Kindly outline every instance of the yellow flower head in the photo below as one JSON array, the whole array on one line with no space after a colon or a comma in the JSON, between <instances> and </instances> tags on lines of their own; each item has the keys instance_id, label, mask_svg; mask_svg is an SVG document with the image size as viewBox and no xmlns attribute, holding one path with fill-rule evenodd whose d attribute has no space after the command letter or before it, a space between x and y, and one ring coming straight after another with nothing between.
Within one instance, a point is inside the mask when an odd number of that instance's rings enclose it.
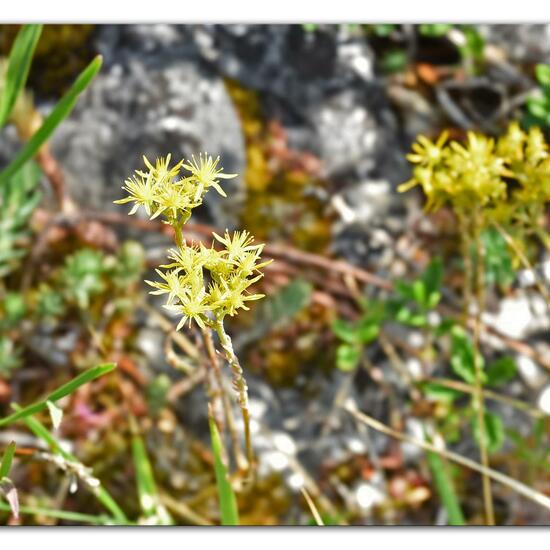
<instances>
[{"instance_id":1,"label":"yellow flower head","mask_svg":"<svg viewBox=\"0 0 550 550\"><path fill-rule=\"evenodd\" d=\"M117 204L134 203L129 214L133 214L142 206L151 220L162 215L169 224L183 225L189 218L193 209L201 205L205 194L211 186L223 196L227 196L218 183L220 179L236 178L236 174L224 174L219 166L219 156L214 161L211 156L200 154L198 160L193 156L191 161L181 160L170 168L171 156L157 158L154 165L144 155L143 160L147 169L146 171L137 170L131 178L127 179L123 188L128 193L127 197L114 201ZM182 169L189 171L190 175L180 176Z\"/></svg>"},{"instance_id":2,"label":"yellow flower head","mask_svg":"<svg viewBox=\"0 0 550 550\"><path fill-rule=\"evenodd\" d=\"M408 156L409 161L414 164L412 179L397 188L401 193L417 185L421 186L427 198L426 209L435 210L446 204L465 213L481 206L501 217L506 212L513 212L515 208L504 208L502 204L512 201L518 205L527 202L546 201L550 200L550 161L544 137L539 128L533 128L526 132L521 129L517 123L512 123L505 134L497 140L469 131L466 143L448 142L445 133L434 143L421 135L413 146L413 153Z\"/></svg>"},{"instance_id":3,"label":"yellow flower head","mask_svg":"<svg viewBox=\"0 0 550 550\"><path fill-rule=\"evenodd\" d=\"M186 170L190 171L192 175L195 179L197 184L196 197L203 194L209 187L214 187L218 193L224 197L228 196L218 183L218 179L230 179L236 177L238 174L226 174L222 173L222 168L217 168L220 160L219 156L214 159L205 153L204 159L201 152L198 160L192 155L192 160L182 165Z\"/></svg>"},{"instance_id":4,"label":"yellow flower head","mask_svg":"<svg viewBox=\"0 0 550 550\"><path fill-rule=\"evenodd\" d=\"M129 196L115 201L115 204L124 204L130 202L134 202L134 205L129 213L131 215L135 213L141 205L143 206L148 215L151 215L152 207L154 208L156 193L157 193L154 185L154 181L151 175L137 174L127 179L124 184L123 189L127 192Z\"/></svg>"},{"instance_id":5,"label":"yellow flower head","mask_svg":"<svg viewBox=\"0 0 550 550\"><path fill-rule=\"evenodd\" d=\"M161 281L146 281L153 289L150 294L167 296L165 307L181 316L177 329L195 321L199 327L204 328L222 320L227 315L234 315L241 309L248 309L247 302L260 299L264 295L250 293L248 288L262 278L261 269L273 261L260 261L264 244L253 244L254 238L246 231L230 233L226 230L224 236L213 234L214 238L224 247L220 250L195 243L189 244L177 233L177 247L169 251L168 256L171 262L156 270ZM144 156L147 171L136 171L135 175L127 179L123 188L129 196L116 201L117 204L134 203L129 214L135 213L142 205L151 219L162 216L179 233L190 216L193 209L201 204L205 193L212 187L225 196L218 180L233 178L237 174L224 174L218 166L220 159L200 154L198 160L193 156L190 162L181 161L170 168L170 155L156 160L154 165ZM187 170L191 175L180 177L181 169Z\"/></svg>"},{"instance_id":6,"label":"yellow flower head","mask_svg":"<svg viewBox=\"0 0 550 550\"><path fill-rule=\"evenodd\" d=\"M233 316L241 309L248 310L246 302L261 299L265 295L249 293L248 288L263 277L260 270L273 260L261 262L260 255L264 245L253 245L253 238L246 232L235 232L232 236L226 230L225 237L215 235L216 239L225 246L221 250L184 242L183 246L169 252L169 257L174 262L163 266L167 272L156 271L165 282L147 282L156 289L151 294L168 294L167 308L184 316L178 327L194 319L201 328L211 324L214 319L221 319L227 315Z\"/></svg>"}]
</instances>

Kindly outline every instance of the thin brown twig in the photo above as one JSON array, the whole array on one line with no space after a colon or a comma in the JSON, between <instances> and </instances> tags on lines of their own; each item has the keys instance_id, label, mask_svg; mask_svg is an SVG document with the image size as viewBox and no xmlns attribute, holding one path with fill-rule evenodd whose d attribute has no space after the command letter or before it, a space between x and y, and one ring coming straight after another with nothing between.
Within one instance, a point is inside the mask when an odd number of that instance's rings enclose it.
<instances>
[{"instance_id":1,"label":"thin brown twig","mask_svg":"<svg viewBox=\"0 0 550 550\"><path fill-rule=\"evenodd\" d=\"M476 462L463 456L448 450L439 448L434 445L410 436L402 432L393 429L381 422L359 411L353 406L348 403L343 408L356 418L372 428L378 431L401 441L415 445L427 451L433 452L445 458L488 477L547 509L550 509L550 497L543 494L520 482L508 476L490 468L487 468Z\"/></svg>"},{"instance_id":2,"label":"thin brown twig","mask_svg":"<svg viewBox=\"0 0 550 550\"><path fill-rule=\"evenodd\" d=\"M317 526L323 526L325 525L314 502L312 498L309 494L306 488L302 486L301 488L301 492L305 499L312 514Z\"/></svg>"},{"instance_id":3,"label":"thin brown twig","mask_svg":"<svg viewBox=\"0 0 550 550\"><path fill-rule=\"evenodd\" d=\"M541 410L536 409L528 404L520 400L512 398L484 388L482 391L484 398L499 402L522 411L536 419L548 418L549 415ZM432 383L460 391L465 393L472 394L476 391L474 387L466 383L454 380L434 377L426 377L417 382L422 383L427 382Z\"/></svg>"},{"instance_id":4,"label":"thin brown twig","mask_svg":"<svg viewBox=\"0 0 550 550\"><path fill-rule=\"evenodd\" d=\"M340 260L335 260L296 249L290 246L267 245L264 250L268 256L277 257L279 261L288 261L304 266L316 267L345 276L390 292L393 288L392 282L383 279L361 268L356 267ZM78 219L93 219L107 224L132 226L143 231L162 233L168 236L173 235L171 227L160 222L150 221L109 212L96 212L83 210L78 213ZM545 368L550 370L550 359L535 349L529 344L504 334L497 329L485 323L481 323L480 328L483 333L490 335L501 342L507 348L530 358ZM201 239L210 237L213 228L202 224L187 223L187 232L191 235ZM439 304L438 311L442 314L449 317L457 317L457 312L453 308ZM76 223L77 217L68 218L64 216L56 220L57 223L68 223L71 219ZM473 318L469 317L466 322L468 327L472 328L475 322ZM303 276L308 277L307 273Z\"/></svg>"}]
</instances>

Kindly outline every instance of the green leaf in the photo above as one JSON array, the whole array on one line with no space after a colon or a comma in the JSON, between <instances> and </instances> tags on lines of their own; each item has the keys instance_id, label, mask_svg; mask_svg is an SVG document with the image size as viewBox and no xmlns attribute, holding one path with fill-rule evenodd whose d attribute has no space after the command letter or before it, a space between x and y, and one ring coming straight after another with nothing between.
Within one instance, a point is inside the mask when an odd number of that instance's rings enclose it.
<instances>
[{"instance_id":1,"label":"green leaf","mask_svg":"<svg viewBox=\"0 0 550 550\"><path fill-rule=\"evenodd\" d=\"M451 403L457 398L464 394L459 391L437 383L429 382L419 384L425 395L433 399L449 403Z\"/></svg>"},{"instance_id":2,"label":"green leaf","mask_svg":"<svg viewBox=\"0 0 550 550\"><path fill-rule=\"evenodd\" d=\"M427 289L424 281L420 279L413 281L412 286L414 301L420 306L424 306L426 302L427 296Z\"/></svg>"},{"instance_id":3,"label":"green leaf","mask_svg":"<svg viewBox=\"0 0 550 550\"><path fill-rule=\"evenodd\" d=\"M475 27L468 25L464 25L462 30L466 39L466 44L459 49L463 57L470 58L476 62L479 63L483 61L484 50L485 46L485 40Z\"/></svg>"},{"instance_id":4,"label":"green leaf","mask_svg":"<svg viewBox=\"0 0 550 550\"><path fill-rule=\"evenodd\" d=\"M236 498L232 487L228 478L227 470L222 458L222 442L214 420L209 417L209 423L212 446L214 457L214 465L215 473L220 509L222 525L239 525L239 519Z\"/></svg>"},{"instance_id":5,"label":"green leaf","mask_svg":"<svg viewBox=\"0 0 550 550\"><path fill-rule=\"evenodd\" d=\"M30 506L21 506L18 511L22 514L37 515L59 519L79 523L88 523L96 525L108 525L113 524L112 518L102 515L92 515L69 511L52 509L51 508ZM9 511L11 510L10 506L0 501L0 511ZM123 522L122 524L126 525L130 522Z\"/></svg>"},{"instance_id":6,"label":"green leaf","mask_svg":"<svg viewBox=\"0 0 550 550\"><path fill-rule=\"evenodd\" d=\"M144 515L150 520L155 520L155 524L160 525L173 525L174 522L161 502L157 490L152 468L142 438L137 434L132 437L132 453L136 477L136 481L140 505Z\"/></svg>"},{"instance_id":7,"label":"green leaf","mask_svg":"<svg viewBox=\"0 0 550 550\"><path fill-rule=\"evenodd\" d=\"M517 367L515 361L510 357L503 357L496 360L489 365L486 370L487 380L487 384L493 386L499 385L508 382L517 375Z\"/></svg>"},{"instance_id":8,"label":"green leaf","mask_svg":"<svg viewBox=\"0 0 550 550\"><path fill-rule=\"evenodd\" d=\"M404 306L400 308L397 312L395 316L396 321L415 327L421 327L426 326L427 322L427 318L425 314L420 313L416 313L409 308Z\"/></svg>"},{"instance_id":9,"label":"green leaf","mask_svg":"<svg viewBox=\"0 0 550 550\"><path fill-rule=\"evenodd\" d=\"M378 322L369 318L360 322L357 333L359 341L364 344L368 344L377 338L379 331L380 327Z\"/></svg>"},{"instance_id":10,"label":"green leaf","mask_svg":"<svg viewBox=\"0 0 550 550\"><path fill-rule=\"evenodd\" d=\"M0 127L4 126L14 106L19 95L24 88L28 75L36 46L42 31L42 25L36 25L23 25L18 33L11 49L8 64L3 91L0 100Z\"/></svg>"},{"instance_id":11,"label":"green leaf","mask_svg":"<svg viewBox=\"0 0 550 550\"><path fill-rule=\"evenodd\" d=\"M317 30L318 26L317 24L309 23L304 23L306 24L302 24L302 27L305 32L310 33L314 32Z\"/></svg>"},{"instance_id":12,"label":"green leaf","mask_svg":"<svg viewBox=\"0 0 550 550\"><path fill-rule=\"evenodd\" d=\"M485 445L490 454L499 450L504 442L505 438L505 431L503 422L500 416L486 410L484 417L484 425ZM477 416L472 417L472 427L475 439L479 446L480 440L479 426L477 420Z\"/></svg>"},{"instance_id":13,"label":"green leaf","mask_svg":"<svg viewBox=\"0 0 550 550\"><path fill-rule=\"evenodd\" d=\"M8 446L5 451L2 460L0 464L0 479L9 475L16 448L16 444L13 440Z\"/></svg>"},{"instance_id":14,"label":"green leaf","mask_svg":"<svg viewBox=\"0 0 550 550\"><path fill-rule=\"evenodd\" d=\"M421 35L434 38L441 37L447 34L447 32L453 28L453 24L421 24L419 30Z\"/></svg>"},{"instance_id":15,"label":"green leaf","mask_svg":"<svg viewBox=\"0 0 550 550\"><path fill-rule=\"evenodd\" d=\"M399 49L389 51L384 54L382 58L381 65L383 72L388 73L394 73L403 71L406 67L408 63L408 59L407 52L403 50Z\"/></svg>"},{"instance_id":16,"label":"green leaf","mask_svg":"<svg viewBox=\"0 0 550 550\"><path fill-rule=\"evenodd\" d=\"M287 326L301 311L309 306L313 292L313 287L310 282L297 278L258 304L259 307L254 308L254 325L247 335L248 338L259 340L272 330Z\"/></svg>"},{"instance_id":17,"label":"green leaf","mask_svg":"<svg viewBox=\"0 0 550 550\"><path fill-rule=\"evenodd\" d=\"M354 345L342 344L337 348L336 359L336 364L337 368L345 372L349 372L355 369L360 361L361 355L362 350L360 346Z\"/></svg>"},{"instance_id":18,"label":"green leaf","mask_svg":"<svg viewBox=\"0 0 550 550\"><path fill-rule=\"evenodd\" d=\"M50 136L58 125L69 115L75 105L79 95L89 86L93 79L101 68L102 60L101 56L97 56L79 76L72 86L56 105L50 114L44 121L42 125L26 144L22 148L11 163L0 173L0 186L4 184L10 178L29 160L35 155L43 144Z\"/></svg>"},{"instance_id":19,"label":"green leaf","mask_svg":"<svg viewBox=\"0 0 550 550\"><path fill-rule=\"evenodd\" d=\"M431 309L438 305L442 293L440 292L443 280L443 263L441 258L435 257L428 265L422 277L424 285L424 292L425 296L423 304L427 309Z\"/></svg>"},{"instance_id":20,"label":"green leaf","mask_svg":"<svg viewBox=\"0 0 550 550\"><path fill-rule=\"evenodd\" d=\"M544 86L550 86L550 65L542 64L537 64L535 68L535 75L538 83Z\"/></svg>"},{"instance_id":21,"label":"green leaf","mask_svg":"<svg viewBox=\"0 0 550 550\"><path fill-rule=\"evenodd\" d=\"M413 285L405 281L399 281L399 280L394 283L394 287L398 295L400 295L404 300L411 301L415 301L415 293L413 289Z\"/></svg>"},{"instance_id":22,"label":"green leaf","mask_svg":"<svg viewBox=\"0 0 550 550\"><path fill-rule=\"evenodd\" d=\"M5 321L0 321L0 328L3 324L8 328L15 327L24 317L26 313L26 306L23 294L16 292L5 292L3 307L5 316Z\"/></svg>"},{"instance_id":23,"label":"green leaf","mask_svg":"<svg viewBox=\"0 0 550 550\"><path fill-rule=\"evenodd\" d=\"M496 284L508 287L513 281L515 277L512 260L508 246L504 238L496 228L491 227L482 232L481 238L483 242L485 254L485 278L487 284Z\"/></svg>"},{"instance_id":24,"label":"green leaf","mask_svg":"<svg viewBox=\"0 0 550 550\"><path fill-rule=\"evenodd\" d=\"M22 258L27 254L30 247L24 245L25 239L29 236L28 221L41 199L41 193L37 188L41 172L35 162L31 161L25 164L4 186L0 186L0 278L6 275L18 268Z\"/></svg>"},{"instance_id":25,"label":"green leaf","mask_svg":"<svg viewBox=\"0 0 550 550\"><path fill-rule=\"evenodd\" d=\"M432 452L427 452L427 459L434 483L442 503L447 513L449 525L465 525L465 521L454 486L452 479L447 470L446 464L443 461L440 456Z\"/></svg>"},{"instance_id":26,"label":"green leaf","mask_svg":"<svg viewBox=\"0 0 550 550\"><path fill-rule=\"evenodd\" d=\"M545 121L550 112L550 103L547 97L532 96L527 99L527 107L530 114L534 116L538 120Z\"/></svg>"},{"instance_id":27,"label":"green leaf","mask_svg":"<svg viewBox=\"0 0 550 550\"><path fill-rule=\"evenodd\" d=\"M27 406L4 418L0 419L0 426L4 426L39 412L47 408L47 401L54 402L72 393L81 386L111 371L116 368L116 364L112 363L108 363L93 367L82 373L69 382L65 384L48 395L45 399Z\"/></svg>"},{"instance_id":28,"label":"green leaf","mask_svg":"<svg viewBox=\"0 0 550 550\"><path fill-rule=\"evenodd\" d=\"M473 346L468 336L461 327L456 326L451 329L451 357L450 361L453 371L465 381L469 384L475 384L476 380L474 357L475 356ZM483 358L478 354L478 358L483 368ZM481 382L485 384L486 378L482 371L482 378Z\"/></svg>"},{"instance_id":29,"label":"green leaf","mask_svg":"<svg viewBox=\"0 0 550 550\"><path fill-rule=\"evenodd\" d=\"M436 337L440 337L449 333L453 328L456 324L455 320L451 318L443 318L439 325L434 328L434 333Z\"/></svg>"},{"instance_id":30,"label":"green leaf","mask_svg":"<svg viewBox=\"0 0 550 550\"><path fill-rule=\"evenodd\" d=\"M379 37L388 37L391 33L395 31L397 25L393 24L375 24L373 25L369 25L369 30L372 30L373 34Z\"/></svg>"},{"instance_id":31,"label":"green leaf","mask_svg":"<svg viewBox=\"0 0 550 550\"><path fill-rule=\"evenodd\" d=\"M339 338L345 342L352 344L358 343L359 339L358 331L356 326L349 323L341 319L337 319L333 321L331 328L334 334Z\"/></svg>"}]
</instances>

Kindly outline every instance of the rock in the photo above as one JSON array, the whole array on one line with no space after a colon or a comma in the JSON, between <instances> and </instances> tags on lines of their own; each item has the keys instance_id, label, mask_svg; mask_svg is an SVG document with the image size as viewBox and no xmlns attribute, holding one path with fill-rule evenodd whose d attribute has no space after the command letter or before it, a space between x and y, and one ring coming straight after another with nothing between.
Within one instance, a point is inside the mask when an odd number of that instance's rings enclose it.
<instances>
[{"instance_id":1,"label":"rock","mask_svg":"<svg viewBox=\"0 0 550 550\"><path fill-rule=\"evenodd\" d=\"M106 64L91 86L80 99L73 113L57 130L52 141L54 153L61 163L65 172L68 186L75 199L90 208L110 208L112 201L121 196L121 186L125 178L141 167L143 154L151 158L171 153L175 160L202 151L221 156L221 164L227 172L244 173L244 144L239 120L221 78L193 57L184 32L171 25L129 26L103 27L98 38L99 49L104 53ZM217 193L209 193L205 199L210 220L223 227L235 225L243 193L241 185L242 179L238 178L224 183L229 189L230 200L221 201Z\"/></svg>"},{"instance_id":2,"label":"rock","mask_svg":"<svg viewBox=\"0 0 550 550\"><path fill-rule=\"evenodd\" d=\"M550 25L546 24L497 24L495 25L479 25L478 29L487 41L503 48L507 53L510 60L519 63L543 63L547 62L550 51Z\"/></svg>"},{"instance_id":3,"label":"rock","mask_svg":"<svg viewBox=\"0 0 550 550\"><path fill-rule=\"evenodd\" d=\"M261 91L268 118L279 118L288 129L291 142L296 128L308 128L309 139L303 140L303 133L298 133L301 142L290 146L303 146L304 141L308 144L308 149L322 159L325 176L346 183L384 174L394 184L400 183L406 176L407 171L397 133L397 123L389 105L380 79L373 74L373 55L364 37L354 36L343 26L322 26L312 32L305 31L301 25L242 25L222 26L213 25L193 27L194 41L203 58L213 64L222 75L238 80L245 87Z\"/></svg>"}]
</instances>

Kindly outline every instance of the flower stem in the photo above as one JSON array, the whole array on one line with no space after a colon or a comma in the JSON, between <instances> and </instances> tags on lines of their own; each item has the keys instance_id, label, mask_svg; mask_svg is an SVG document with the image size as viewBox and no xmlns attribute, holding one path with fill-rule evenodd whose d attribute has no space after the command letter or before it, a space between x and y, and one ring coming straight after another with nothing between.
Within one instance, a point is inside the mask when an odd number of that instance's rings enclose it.
<instances>
[{"instance_id":1,"label":"flower stem","mask_svg":"<svg viewBox=\"0 0 550 550\"><path fill-rule=\"evenodd\" d=\"M235 461L240 470L243 466L243 458L239 444L233 415L227 393L224 388L223 378L215 348L210 327L202 330L203 339L210 362L210 366L214 374L220 394L220 398L222 403L224 414L227 424L234 453Z\"/></svg>"},{"instance_id":2,"label":"flower stem","mask_svg":"<svg viewBox=\"0 0 550 550\"><path fill-rule=\"evenodd\" d=\"M475 275L475 281L471 284L475 288L476 306L473 342L475 373L475 405L478 426L480 455L481 463L484 468L489 468L489 459L486 440L485 419L485 407L482 383L482 368L480 350L481 316L484 308L485 297L484 286L484 263L485 257L483 243L481 237L481 224L480 213L477 209L474 214L472 233L476 252ZM495 525L494 511L490 478L484 473L482 479L485 514L487 524L491 526Z\"/></svg>"},{"instance_id":3,"label":"flower stem","mask_svg":"<svg viewBox=\"0 0 550 550\"><path fill-rule=\"evenodd\" d=\"M182 248L185 246L185 242L183 236L183 224L176 222L175 221L172 225L173 229L174 229L175 241L178 248Z\"/></svg>"},{"instance_id":4,"label":"flower stem","mask_svg":"<svg viewBox=\"0 0 550 550\"><path fill-rule=\"evenodd\" d=\"M242 368L238 359L234 352L231 339L225 331L222 320L218 317L213 325L220 340L220 343L233 374L233 387L236 393L238 403L240 407L244 423L245 443L247 458L250 469L253 464L253 451L251 442L250 425L250 415L248 405L248 388L244 377Z\"/></svg>"}]
</instances>

